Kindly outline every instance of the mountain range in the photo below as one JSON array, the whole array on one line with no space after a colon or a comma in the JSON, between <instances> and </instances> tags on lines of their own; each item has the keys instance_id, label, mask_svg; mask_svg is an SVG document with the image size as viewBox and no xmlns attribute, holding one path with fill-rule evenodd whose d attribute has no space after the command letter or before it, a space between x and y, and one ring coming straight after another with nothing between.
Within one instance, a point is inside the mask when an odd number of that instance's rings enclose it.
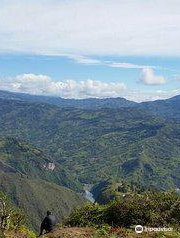
<instances>
[{"instance_id":1,"label":"mountain range","mask_svg":"<svg viewBox=\"0 0 180 238\"><path fill-rule=\"evenodd\" d=\"M34 209L30 215L35 214L36 222L31 225L36 227L49 203L51 208L59 206L58 214L61 219L72 207L86 200L78 193L83 191L83 184L87 183L97 186L111 177L114 180L132 182L144 186L154 186L163 190L180 187L180 96L165 100L160 100L151 102L135 103L122 98L92 99L84 99L80 100L22 94L0 91L0 190L4 191L16 204L29 211L30 202L27 198L32 197Z\"/></svg>"},{"instance_id":2,"label":"mountain range","mask_svg":"<svg viewBox=\"0 0 180 238\"><path fill-rule=\"evenodd\" d=\"M46 103L66 108L68 107L72 107L84 109L91 109L96 108L94 109L101 108L114 108L127 107L136 105L136 103L125 99L123 98L110 98L100 99L96 98L82 99L66 99L58 97L48 96L33 95L24 93L17 93L5 91L0 90L0 98L2 99L6 99L23 101L41 103Z\"/></svg>"},{"instance_id":3,"label":"mountain range","mask_svg":"<svg viewBox=\"0 0 180 238\"><path fill-rule=\"evenodd\" d=\"M0 98L2 99L6 99L23 101L39 103L46 103L52 105L54 105L65 108L73 108L90 109L111 108L118 109L116 108L127 107L136 107L141 109L148 110L152 113L160 116L166 119L173 120L180 120L180 105L179 103L180 99L180 95L172 97L172 98L161 100L151 101L139 103L122 98L118 97L119 98L108 98L100 99L96 98L82 99L66 99L58 97L48 96L33 95L24 93L19 93L11 92L0 90Z\"/></svg>"}]
</instances>

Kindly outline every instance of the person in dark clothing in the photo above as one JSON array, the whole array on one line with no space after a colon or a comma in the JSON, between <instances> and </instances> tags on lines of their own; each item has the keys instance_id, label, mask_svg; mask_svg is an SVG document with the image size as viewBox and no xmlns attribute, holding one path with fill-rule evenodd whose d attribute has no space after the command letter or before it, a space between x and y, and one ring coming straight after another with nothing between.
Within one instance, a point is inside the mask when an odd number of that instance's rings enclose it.
<instances>
[{"instance_id":1,"label":"person in dark clothing","mask_svg":"<svg viewBox=\"0 0 180 238\"><path fill-rule=\"evenodd\" d=\"M55 215L51 214L51 212L49 211L47 211L47 215L46 216L42 222L40 230L40 236L42 235L44 230L45 230L46 233L52 232L56 227L57 223L57 219Z\"/></svg>"}]
</instances>

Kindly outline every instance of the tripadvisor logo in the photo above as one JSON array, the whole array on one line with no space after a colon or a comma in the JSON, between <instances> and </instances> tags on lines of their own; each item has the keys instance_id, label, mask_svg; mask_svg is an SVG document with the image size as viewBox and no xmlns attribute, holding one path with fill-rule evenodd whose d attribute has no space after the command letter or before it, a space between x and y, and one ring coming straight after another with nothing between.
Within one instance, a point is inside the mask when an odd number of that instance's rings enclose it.
<instances>
[{"instance_id":1,"label":"tripadvisor logo","mask_svg":"<svg viewBox=\"0 0 180 238\"><path fill-rule=\"evenodd\" d=\"M135 228L136 233L142 233L143 231L143 226L139 225L138 224Z\"/></svg>"},{"instance_id":2,"label":"tripadvisor logo","mask_svg":"<svg viewBox=\"0 0 180 238\"><path fill-rule=\"evenodd\" d=\"M159 231L163 231L168 232L173 231L173 228L164 228L166 227L162 228L158 227L159 228L154 228L144 227L143 229L143 226L139 225L138 224L135 228L135 232L138 233L142 233L143 231L147 232L151 232L155 231L155 232Z\"/></svg>"}]
</instances>

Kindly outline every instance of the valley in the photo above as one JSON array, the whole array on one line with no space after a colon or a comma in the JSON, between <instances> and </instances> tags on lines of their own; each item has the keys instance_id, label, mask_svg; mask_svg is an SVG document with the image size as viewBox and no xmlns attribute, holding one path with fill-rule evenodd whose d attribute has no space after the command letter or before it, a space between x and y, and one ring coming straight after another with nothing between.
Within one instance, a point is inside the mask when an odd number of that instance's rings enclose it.
<instances>
[{"instance_id":1,"label":"valley","mask_svg":"<svg viewBox=\"0 0 180 238\"><path fill-rule=\"evenodd\" d=\"M16 95L9 93L1 92L0 101L0 181L0 190L7 194L13 203L19 206L25 211L29 211L28 218L31 227L37 230L45 210L56 208L56 212L61 220L69 214L74 206L80 205L88 200L102 202L116 197L118 186L125 181L131 189L140 187L145 188L152 187L165 191L173 188L177 190L180 186L180 126L178 118L174 124L175 117L171 112L165 116L150 109L135 103L128 103L117 106L120 99L114 105L111 99L106 99L105 107L101 100L97 100L98 107L91 108L87 100L81 102L83 108L78 105L73 106L74 100L70 107L62 105L59 100L57 105L44 101L42 96L34 101L34 96L28 96L28 100L22 95ZM30 221L32 216L35 216L34 222ZM157 112L162 112L163 108Z\"/></svg>"},{"instance_id":2,"label":"valley","mask_svg":"<svg viewBox=\"0 0 180 238\"><path fill-rule=\"evenodd\" d=\"M180 186L179 174L180 142L180 126L179 122L166 121L165 118L155 115L148 110L141 109L134 107L110 108L90 109L82 109L74 107L68 108L42 103L32 103L24 101L0 99L0 111L1 115L0 122L0 136L4 137L8 136L22 140L33 145L42 151L48 157L56 163L57 168L62 167L79 183L76 187L80 187L82 183L88 183L95 184L109 178L132 180L144 186L148 186L152 185L164 189L175 188ZM70 188L75 188L74 184Z\"/></svg>"},{"instance_id":3,"label":"valley","mask_svg":"<svg viewBox=\"0 0 180 238\"><path fill-rule=\"evenodd\" d=\"M0 238L180 238L180 49L179 45L180 33L180 0L111 0L0 0Z\"/></svg>"}]
</instances>

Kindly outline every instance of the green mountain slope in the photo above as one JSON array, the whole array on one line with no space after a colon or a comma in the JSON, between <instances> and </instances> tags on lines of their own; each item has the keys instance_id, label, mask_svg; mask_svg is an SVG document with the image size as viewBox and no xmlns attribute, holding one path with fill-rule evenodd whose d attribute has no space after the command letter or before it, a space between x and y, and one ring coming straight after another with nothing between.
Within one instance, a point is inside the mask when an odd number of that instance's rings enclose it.
<instances>
[{"instance_id":1,"label":"green mountain slope","mask_svg":"<svg viewBox=\"0 0 180 238\"><path fill-rule=\"evenodd\" d=\"M5 135L16 136L34 144L54 159L56 163L63 165L76 178L83 182L96 183L108 178L113 177L119 179L133 180L145 186L154 185L166 189L170 187L180 187L179 167L180 159L180 125L168 123L146 111L133 108L107 109L87 110L73 108L69 109L56 107L51 105L31 103L9 100L0 100L0 136Z\"/></svg>"},{"instance_id":2,"label":"green mountain slope","mask_svg":"<svg viewBox=\"0 0 180 238\"><path fill-rule=\"evenodd\" d=\"M30 144L29 144L24 141L9 137L10 138L0 139L0 162L10 166L20 173L27 175L32 178L37 179L41 179L71 188L75 190L80 191L81 187L79 183L75 181L73 177L58 164L54 163L54 161L49 157L45 156L43 152Z\"/></svg>"},{"instance_id":3,"label":"green mountain slope","mask_svg":"<svg viewBox=\"0 0 180 238\"><path fill-rule=\"evenodd\" d=\"M47 210L51 210L56 214L60 221L69 214L72 208L81 204L85 202L85 199L80 195L67 188L51 183L46 182L42 180L37 180L31 179L24 175L18 173L8 172L4 172L0 167L0 190L4 192L11 200L14 203L19 207L24 210L27 216L29 224L31 227L37 230Z\"/></svg>"},{"instance_id":4,"label":"green mountain slope","mask_svg":"<svg viewBox=\"0 0 180 238\"><path fill-rule=\"evenodd\" d=\"M158 100L150 102L144 102L140 104L136 104L135 106L142 109L150 111L156 115L160 116L167 120L180 121L180 95L173 97L169 99L163 100Z\"/></svg>"},{"instance_id":5,"label":"green mountain slope","mask_svg":"<svg viewBox=\"0 0 180 238\"><path fill-rule=\"evenodd\" d=\"M24 141L8 137L10 138L0 139L0 191L3 191L11 200L14 203L24 210L27 215L29 223L34 229L38 228L41 220L45 214L46 210L51 210L56 213L60 220L68 215L73 207L79 205L86 200L80 195L67 188L58 185L64 185L68 187L71 187L75 190L80 190L80 186L74 180L61 166L55 163L52 165L53 161L48 157L44 155L42 151ZM51 166L49 167L49 162ZM45 182L47 181L52 183Z\"/></svg>"},{"instance_id":6,"label":"green mountain slope","mask_svg":"<svg viewBox=\"0 0 180 238\"><path fill-rule=\"evenodd\" d=\"M23 141L12 138L1 139L0 140L0 190L7 194L11 201L24 210L27 215L29 223L34 229L38 228L41 220L45 214L46 210L51 210L56 213L60 220L68 215L73 207L79 205L86 200L80 195L67 188L57 185L58 184L71 187L75 190L80 190L80 186L74 180L59 164L54 163L55 167L53 166L48 167L49 163L52 164L53 162L50 158L44 155L42 151ZM47 181L52 183L45 182Z\"/></svg>"},{"instance_id":7,"label":"green mountain slope","mask_svg":"<svg viewBox=\"0 0 180 238\"><path fill-rule=\"evenodd\" d=\"M180 121L180 95L167 99L161 100L151 101L139 103L127 100L124 98L107 98L99 99L95 98L83 99L77 100L79 99L66 99L58 97L46 96L32 95L24 93L16 93L0 90L0 99L22 101L32 103L43 103L57 106L63 108L68 108L91 109L91 110L98 109L107 108L112 109L116 109L124 107L133 107L149 111L154 114L162 117L166 119L171 120Z\"/></svg>"},{"instance_id":8,"label":"green mountain slope","mask_svg":"<svg viewBox=\"0 0 180 238\"><path fill-rule=\"evenodd\" d=\"M152 101L138 103L131 101L127 100L124 98L107 98L99 99L95 98L83 99L77 100L79 99L66 99L58 97L46 96L32 95L24 93L16 93L0 90L0 99L11 100L22 101L32 103L44 103L57 106L63 108L67 108L92 109L90 110L106 108L112 109L116 109L124 107L133 107L149 111L154 114L162 117L166 119L171 120L180 121L180 95L168 99Z\"/></svg>"}]
</instances>

